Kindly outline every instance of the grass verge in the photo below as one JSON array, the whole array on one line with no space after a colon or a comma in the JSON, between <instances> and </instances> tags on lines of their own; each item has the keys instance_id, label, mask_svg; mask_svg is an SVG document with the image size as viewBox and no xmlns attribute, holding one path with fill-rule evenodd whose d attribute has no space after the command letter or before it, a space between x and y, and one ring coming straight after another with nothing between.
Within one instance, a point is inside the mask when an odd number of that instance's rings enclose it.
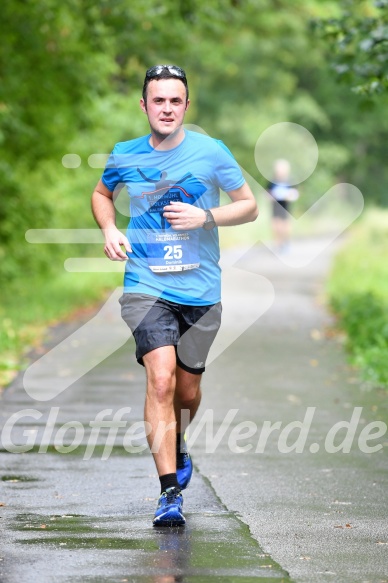
<instances>
[{"instance_id":1,"label":"grass verge","mask_svg":"<svg viewBox=\"0 0 388 583\"><path fill-rule=\"evenodd\" d=\"M18 281L3 294L0 314L0 390L12 380L18 370L25 368L27 361L26 354L44 341L48 327L54 325L60 321L93 312L106 295L122 283L122 275L118 273L72 273L64 272L55 277L40 276L28 281L28 285L23 285Z\"/></svg>"},{"instance_id":2,"label":"grass verge","mask_svg":"<svg viewBox=\"0 0 388 583\"><path fill-rule=\"evenodd\" d=\"M353 228L347 242L335 259L328 283L328 293L330 305L338 318L338 325L346 334L346 345L349 352L351 364L358 368L367 387L388 389L388 368L387 364L388 342L388 210L370 209L364 213L363 217Z\"/></svg>"}]
</instances>

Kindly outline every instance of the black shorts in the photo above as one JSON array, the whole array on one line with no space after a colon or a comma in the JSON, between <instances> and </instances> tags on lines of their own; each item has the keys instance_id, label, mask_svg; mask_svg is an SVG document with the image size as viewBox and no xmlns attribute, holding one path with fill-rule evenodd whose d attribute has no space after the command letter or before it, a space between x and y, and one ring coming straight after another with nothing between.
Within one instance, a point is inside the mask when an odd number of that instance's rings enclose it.
<instances>
[{"instance_id":1,"label":"black shorts","mask_svg":"<svg viewBox=\"0 0 388 583\"><path fill-rule=\"evenodd\" d=\"M281 200L283 201L274 201L273 204L273 217L280 218L286 220L288 217L288 213L290 206L289 201Z\"/></svg>"},{"instance_id":2,"label":"black shorts","mask_svg":"<svg viewBox=\"0 0 388 583\"><path fill-rule=\"evenodd\" d=\"M193 374L202 374L205 369L206 358L220 326L222 307L220 302L216 304L203 306L194 306L178 304L164 299L144 294L124 293L120 299L122 317L131 330L136 342L136 357L138 362L143 365L143 356L154 349L164 346L175 345L177 357L177 364L185 370Z\"/></svg>"}]
</instances>

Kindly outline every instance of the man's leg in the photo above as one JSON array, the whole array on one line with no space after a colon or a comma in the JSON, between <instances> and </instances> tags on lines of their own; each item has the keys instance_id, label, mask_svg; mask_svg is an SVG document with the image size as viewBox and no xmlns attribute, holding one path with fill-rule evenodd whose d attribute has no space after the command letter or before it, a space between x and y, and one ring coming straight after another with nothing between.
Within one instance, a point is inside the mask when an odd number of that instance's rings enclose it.
<instances>
[{"instance_id":1,"label":"man's leg","mask_svg":"<svg viewBox=\"0 0 388 583\"><path fill-rule=\"evenodd\" d=\"M145 419L151 426L151 431L148 437L148 442L151 449L159 476L176 472L176 440L175 433L184 433L189 423L193 419L201 400L200 382L202 375L191 374L176 365L175 347L166 346L154 350L145 355L143 359L147 375L147 388L145 404ZM182 413L185 409L189 414Z\"/></svg>"},{"instance_id":2,"label":"man's leg","mask_svg":"<svg viewBox=\"0 0 388 583\"><path fill-rule=\"evenodd\" d=\"M174 397L176 381L175 371L176 367L176 355L174 346L164 346L148 352L143 358L147 376L147 383L144 418L151 425L151 431L147 438L151 449L159 476L176 473L176 420L174 408Z\"/></svg>"},{"instance_id":3,"label":"man's leg","mask_svg":"<svg viewBox=\"0 0 388 583\"><path fill-rule=\"evenodd\" d=\"M161 485L161 493L153 522L154 526L179 526L185 524L185 519L182 512L183 499L177 478L176 469L176 423L174 407L174 397L176 380L175 376L176 366L176 355L174 346L164 346L148 352L143 358L147 376L147 388L145 404L145 421L151 424L151 431L147 439L153 454Z\"/></svg>"},{"instance_id":4,"label":"man's leg","mask_svg":"<svg viewBox=\"0 0 388 583\"><path fill-rule=\"evenodd\" d=\"M290 236L290 222L286 218L280 217L274 217L273 222L273 228L275 243L279 250L284 250L285 246L288 244Z\"/></svg>"},{"instance_id":5,"label":"man's leg","mask_svg":"<svg viewBox=\"0 0 388 583\"><path fill-rule=\"evenodd\" d=\"M200 382L202 377L202 374L193 374L186 371L178 365L176 368L176 385L174 399L174 403L175 415L177 423L176 432L183 434L194 417L200 404L201 398ZM181 414L183 410L185 413Z\"/></svg>"},{"instance_id":6,"label":"man's leg","mask_svg":"<svg viewBox=\"0 0 388 583\"><path fill-rule=\"evenodd\" d=\"M185 431L195 415L201 400L200 382L202 374L193 374L186 371L178 365L176 371L176 387L174 401L175 414L177 422L176 439L177 480L182 490L187 488L191 479L193 468L191 457L187 450L185 438Z\"/></svg>"}]
</instances>

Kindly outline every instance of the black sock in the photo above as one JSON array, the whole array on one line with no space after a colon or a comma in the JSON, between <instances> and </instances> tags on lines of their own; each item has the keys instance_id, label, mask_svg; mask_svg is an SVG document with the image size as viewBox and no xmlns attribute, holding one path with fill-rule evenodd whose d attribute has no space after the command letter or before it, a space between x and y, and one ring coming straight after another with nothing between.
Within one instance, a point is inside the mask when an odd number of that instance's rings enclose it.
<instances>
[{"instance_id":1,"label":"black sock","mask_svg":"<svg viewBox=\"0 0 388 583\"><path fill-rule=\"evenodd\" d=\"M162 476L159 476L161 487L161 493L165 492L168 488L173 487L175 487L179 489L179 484L177 480L177 476L176 473L169 473L171 474L166 474Z\"/></svg>"},{"instance_id":2,"label":"black sock","mask_svg":"<svg viewBox=\"0 0 388 583\"><path fill-rule=\"evenodd\" d=\"M184 433L178 433L177 436L176 450L176 454L177 468L179 468L183 467L185 460L185 454L187 450L186 444L184 440Z\"/></svg>"},{"instance_id":3,"label":"black sock","mask_svg":"<svg viewBox=\"0 0 388 583\"><path fill-rule=\"evenodd\" d=\"M184 433L177 433L176 436L176 450L177 454L181 454L187 451L185 439L184 441Z\"/></svg>"},{"instance_id":4,"label":"black sock","mask_svg":"<svg viewBox=\"0 0 388 583\"><path fill-rule=\"evenodd\" d=\"M183 436L181 433L177 433L176 436L176 453L179 454Z\"/></svg>"}]
</instances>

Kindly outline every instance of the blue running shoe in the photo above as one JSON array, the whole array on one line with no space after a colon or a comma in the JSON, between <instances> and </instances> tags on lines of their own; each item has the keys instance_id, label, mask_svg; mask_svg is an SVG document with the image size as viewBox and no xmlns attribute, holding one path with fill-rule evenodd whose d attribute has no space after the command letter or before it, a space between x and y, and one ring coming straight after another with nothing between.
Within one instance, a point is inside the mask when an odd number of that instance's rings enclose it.
<instances>
[{"instance_id":1,"label":"blue running shoe","mask_svg":"<svg viewBox=\"0 0 388 583\"><path fill-rule=\"evenodd\" d=\"M193 471L193 465L191 457L189 453L186 451L181 453L177 452L177 479L181 489L183 490L187 488L191 479Z\"/></svg>"},{"instance_id":2,"label":"blue running shoe","mask_svg":"<svg viewBox=\"0 0 388 583\"><path fill-rule=\"evenodd\" d=\"M153 522L153 526L165 526L169 527L176 526L180 526L185 524L185 519L182 513L183 497L180 490L175 487L170 487L160 495L158 504Z\"/></svg>"}]
</instances>

